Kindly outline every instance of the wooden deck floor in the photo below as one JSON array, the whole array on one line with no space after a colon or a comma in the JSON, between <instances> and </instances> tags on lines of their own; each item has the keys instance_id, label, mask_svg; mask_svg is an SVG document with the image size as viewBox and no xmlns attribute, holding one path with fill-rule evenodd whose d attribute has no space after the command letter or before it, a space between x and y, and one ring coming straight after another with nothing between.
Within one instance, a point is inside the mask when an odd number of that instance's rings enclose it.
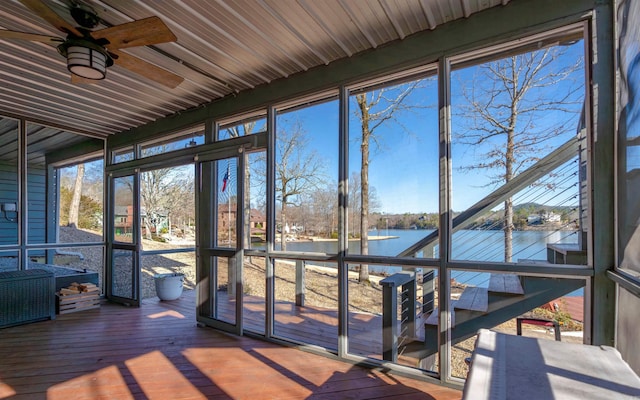
<instances>
[{"instance_id":1,"label":"wooden deck floor","mask_svg":"<svg viewBox=\"0 0 640 400\"><path fill-rule=\"evenodd\" d=\"M338 309L329 309L310 306L297 306L290 302L281 301L275 303L274 312L274 335L280 338L300 343L315 345L337 351L338 345ZM358 313L350 313L349 324L349 351L354 354L381 359L382 353L382 321L381 316L360 312ZM244 295L244 329L259 334L264 334L265 326L265 303L264 298ZM235 301L229 301L225 292L219 292L220 306L220 314L223 320L230 322L234 320ZM189 299L183 295L184 300Z\"/></svg>"},{"instance_id":2,"label":"wooden deck floor","mask_svg":"<svg viewBox=\"0 0 640 400\"><path fill-rule=\"evenodd\" d=\"M193 303L147 301L139 309L104 303L100 309L62 315L55 320L35 323L0 330L0 399L242 399L460 399L461 392L423 382L373 371L298 350L244 337L230 336L209 328L196 328Z\"/></svg>"}]
</instances>

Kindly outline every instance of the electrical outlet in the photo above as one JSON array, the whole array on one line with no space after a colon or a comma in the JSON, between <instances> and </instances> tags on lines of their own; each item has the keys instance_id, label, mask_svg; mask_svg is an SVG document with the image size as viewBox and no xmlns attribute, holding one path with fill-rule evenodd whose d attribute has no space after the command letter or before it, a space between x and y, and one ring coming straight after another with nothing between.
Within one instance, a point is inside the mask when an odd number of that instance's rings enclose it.
<instances>
[{"instance_id":1,"label":"electrical outlet","mask_svg":"<svg viewBox=\"0 0 640 400\"><path fill-rule=\"evenodd\" d=\"M1 206L2 211L5 212L16 212L16 203L2 203Z\"/></svg>"}]
</instances>

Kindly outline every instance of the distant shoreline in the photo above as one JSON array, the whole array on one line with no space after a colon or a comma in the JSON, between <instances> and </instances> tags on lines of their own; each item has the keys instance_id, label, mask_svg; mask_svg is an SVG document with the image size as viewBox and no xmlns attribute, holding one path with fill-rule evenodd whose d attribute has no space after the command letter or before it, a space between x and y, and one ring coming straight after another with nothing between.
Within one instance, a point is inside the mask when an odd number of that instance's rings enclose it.
<instances>
[{"instance_id":1,"label":"distant shoreline","mask_svg":"<svg viewBox=\"0 0 640 400\"><path fill-rule=\"evenodd\" d=\"M292 241L300 241L321 242L337 242L338 238L331 238L311 237L299 239L295 239ZM379 240L398 239L400 236L368 236L368 240L372 241L375 240ZM359 241L361 238L349 238L349 241Z\"/></svg>"}]
</instances>

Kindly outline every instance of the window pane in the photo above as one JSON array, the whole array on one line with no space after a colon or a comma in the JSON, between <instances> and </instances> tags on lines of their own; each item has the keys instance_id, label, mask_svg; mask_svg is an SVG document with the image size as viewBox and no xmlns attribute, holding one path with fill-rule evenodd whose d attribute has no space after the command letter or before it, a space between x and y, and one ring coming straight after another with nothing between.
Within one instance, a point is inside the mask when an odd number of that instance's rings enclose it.
<instances>
[{"instance_id":1,"label":"window pane","mask_svg":"<svg viewBox=\"0 0 640 400\"><path fill-rule=\"evenodd\" d=\"M194 290L196 282L195 250L188 252L169 253L149 255L142 254L141 259L141 279L142 299L152 298L157 296L155 279L156 275L167 274L183 274L184 278L182 284L184 290Z\"/></svg>"},{"instance_id":2,"label":"window pane","mask_svg":"<svg viewBox=\"0 0 640 400\"><path fill-rule=\"evenodd\" d=\"M130 161L134 159L134 152L132 147L129 147L121 149L115 150L112 153L113 163L115 164L123 162Z\"/></svg>"},{"instance_id":3,"label":"window pane","mask_svg":"<svg viewBox=\"0 0 640 400\"><path fill-rule=\"evenodd\" d=\"M103 202L103 184L104 164L103 159L87 162L58 169L59 181L59 228L58 241L62 243L93 242L102 242Z\"/></svg>"},{"instance_id":4,"label":"window pane","mask_svg":"<svg viewBox=\"0 0 640 400\"><path fill-rule=\"evenodd\" d=\"M583 343L584 303L583 290L586 281L578 279L560 279L544 277L520 276L515 274L452 270L450 282L452 316L451 349L451 361L452 377L467 378L468 366L464 360L472 354L478 330L487 329L507 334L518 335L518 319L521 318L521 335L556 340L558 331L562 342ZM435 328L426 325L427 330Z\"/></svg>"},{"instance_id":5,"label":"window pane","mask_svg":"<svg viewBox=\"0 0 640 400\"><path fill-rule=\"evenodd\" d=\"M371 285L363 285L358 282L358 273L349 272L348 294L349 314L348 331L349 353L423 369L432 372L438 372L438 320L429 318L432 312L437 313L438 302L435 287L436 275L434 270L425 268L404 267L397 265L386 267L387 276L371 276Z\"/></svg>"},{"instance_id":6,"label":"window pane","mask_svg":"<svg viewBox=\"0 0 640 400\"><path fill-rule=\"evenodd\" d=\"M102 292L103 285L104 269L104 250L103 246L97 246L93 247L61 248L52 249L30 250L28 253L27 269L43 269L55 273L56 289L66 288L73 283L91 283L99 287Z\"/></svg>"},{"instance_id":7,"label":"window pane","mask_svg":"<svg viewBox=\"0 0 640 400\"><path fill-rule=\"evenodd\" d=\"M0 272L7 271L13 271L19 269L18 259L19 253L16 251L2 251L0 254Z\"/></svg>"},{"instance_id":8,"label":"window pane","mask_svg":"<svg viewBox=\"0 0 640 400\"><path fill-rule=\"evenodd\" d=\"M117 249L113 251L113 272L112 295L135 300L134 293L134 252L127 250Z\"/></svg>"},{"instance_id":9,"label":"window pane","mask_svg":"<svg viewBox=\"0 0 640 400\"><path fill-rule=\"evenodd\" d=\"M436 244L438 224L439 196L439 144L437 100L437 76L431 76L404 83L368 89L352 94L349 99L350 118L349 123L349 252L353 254L395 256L438 257Z\"/></svg>"},{"instance_id":10,"label":"window pane","mask_svg":"<svg viewBox=\"0 0 640 400\"><path fill-rule=\"evenodd\" d=\"M245 247L253 249L265 249L266 239L267 220L266 211L266 183L264 173L265 169L266 151L253 152L246 155L247 166L245 170L245 199L244 203L245 207L245 224L244 231L247 236L245 240Z\"/></svg>"},{"instance_id":11,"label":"window pane","mask_svg":"<svg viewBox=\"0 0 640 400\"><path fill-rule=\"evenodd\" d=\"M323 244L316 244L315 238L337 242L337 213L338 143L338 104L337 99L277 113L276 126L276 220L277 231L275 248L285 251L336 252L333 248L329 249Z\"/></svg>"},{"instance_id":12,"label":"window pane","mask_svg":"<svg viewBox=\"0 0 640 400\"><path fill-rule=\"evenodd\" d=\"M337 269L335 264L301 260L276 260L274 269L275 283L274 335L301 343L310 344L337 351L338 339L338 292Z\"/></svg>"},{"instance_id":13,"label":"window pane","mask_svg":"<svg viewBox=\"0 0 640 400\"><path fill-rule=\"evenodd\" d=\"M195 170L193 165L184 165L176 167L163 168L142 172L140 176L141 221L140 226L143 250L166 250L174 248L180 248L195 247L195 201L194 180Z\"/></svg>"},{"instance_id":14,"label":"window pane","mask_svg":"<svg viewBox=\"0 0 640 400\"><path fill-rule=\"evenodd\" d=\"M586 133L581 116L584 100L584 44L580 41L572 45L558 46L513 55L455 70L451 76L452 110L452 202L455 232L452 239L452 258L460 260L511 262L538 260L561 263L586 264L586 215L588 198L586 186ZM554 255L556 251L573 254L560 260Z\"/></svg>"},{"instance_id":15,"label":"window pane","mask_svg":"<svg viewBox=\"0 0 640 400\"><path fill-rule=\"evenodd\" d=\"M243 121L226 124L220 127L218 133L218 141L226 140L252 134L264 132L266 131L266 118L262 117L255 117Z\"/></svg>"},{"instance_id":16,"label":"window pane","mask_svg":"<svg viewBox=\"0 0 640 400\"><path fill-rule=\"evenodd\" d=\"M133 176L127 176L113 179L114 195L113 199L114 203L114 236L112 240L127 243L133 243L133 220L134 216L133 203L133 184L134 180Z\"/></svg>"},{"instance_id":17,"label":"window pane","mask_svg":"<svg viewBox=\"0 0 640 400\"><path fill-rule=\"evenodd\" d=\"M216 189L218 202L217 223L217 230L214 244L216 247L237 248L237 224L238 202L238 160L236 157L215 161L218 174L217 185Z\"/></svg>"},{"instance_id":18,"label":"window pane","mask_svg":"<svg viewBox=\"0 0 640 400\"><path fill-rule=\"evenodd\" d=\"M156 155L174 151L197 146L203 144L205 140L204 135L204 126L200 126L177 133L165 135L162 140L155 141L148 143L141 144L141 156L142 158Z\"/></svg>"},{"instance_id":19,"label":"window pane","mask_svg":"<svg viewBox=\"0 0 640 400\"><path fill-rule=\"evenodd\" d=\"M212 264L216 272L214 275L215 278L213 287L215 291L214 295L215 299L216 308L212 317L230 324L236 325L236 290L237 286L236 261L234 258L220 257L212 257Z\"/></svg>"},{"instance_id":20,"label":"window pane","mask_svg":"<svg viewBox=\"0 0 640 400\"><path fill-rule=\"evenodd\" d=\"M618 118L618 130L619 134L617 143L620 147L617 154L618 171L618 178L616 182L618 190L618 214L616 224L619 236L618 242L619 266L628 269L635 276L640 276L640 210L640 139L640 104L638 97L640 90L640 79L638 59L640 52L637 35L640 18L639 13L630 10L638 10L637 3L628 2L625 6L618 7L619 27L628 26L634 29L619 29L619 70L620 78L618 82L619 93Z\"/></svg>"},{"instance_id":21,"label":"window pane","mask_svg":"<svg viewBox=\"0 0 640 400\"><path fill-rule=\"evenodd\" d=\"M245 330L264 335L265 333L266 288L266 277L265 273L266 267L266 260L264 257L250 256L244 256L244 268L243 297L243 326Z\"/></svg>"},{"instance_id":22,"label":"window pane","mask_svg":"<svg viewBox=\"0 0 640 400\"><path fill-rule=\"evenodd\" d=\"M58 230L61 223L78 227L90 228L94 231L100 231L102 222L102 192L103 168L101 159L103 148L102 141L62 130L28 122L26 126L27 134L27 211L28 220L27 235L29 244L54 243L60 240ZM62 177L60 165L69 165L68 173ZM74 197L74 188L78 189ZM88 160L99 160L93 162Z\"/></svg>"}]
</instances>

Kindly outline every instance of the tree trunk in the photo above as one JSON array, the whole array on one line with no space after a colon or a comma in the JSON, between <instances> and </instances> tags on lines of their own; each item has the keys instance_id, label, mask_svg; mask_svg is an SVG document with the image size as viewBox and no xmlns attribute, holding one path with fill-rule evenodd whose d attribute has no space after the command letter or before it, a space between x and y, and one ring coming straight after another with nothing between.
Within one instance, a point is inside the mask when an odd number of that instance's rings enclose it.
<instances>
[{"instance_id":1,"label":"tree trunk","mask_svg":"<svg viewBox=\"0 0 640 400\"><path fill-rule=\"evenodd\" d=\"M69 226L74 228L78 228L79 213L79 209L81 197L84 174L85 167L84 164L79 164L77 167L77 173L75 182L74 187L73 194L69 210L68 225Z\"/></svg>"},{"instance_id":2,"label":"tree trunk","mask_svg":"<svg viewBox=\"0 0 640 400\"><path fill-rule=\"evenodd\" d=\"M145 238L148 240L152 240L152 234L151 227L149 223L149 216L148 214L144 221L145 229Z\"/></svg>"},{"instance_id":3,"label":"tree trunk","mask_svg":"<svg viewBox=\"0 0 640 400\"><path fill-rule=\"evenodd\" d=\"M281 207L281 230L280 234L281 244L281 249L282 251L286 251L286 235L285 231L286 221L286 201L284 195Z\"/></svg>"},{"instance_id":4,"label":"tree trunk","mask_svg":"<svg viewBox=\"0 0 640 400\"><path fill-rule=\"evenodd\" d=\"M361 189L360 194L361 200L360 237L361 255L368 255L368 235L369 187L368 178L369 156L369 144L370 140L369 121L369 116L367 103L365 93L357 96L362 115L362 131L361 154ZM368 264L361 264L359 272L359 283L370 283Z\"/></svg>"},{"instance_id":5,"label":"tree trunk","mask_svg":"<svg viewBox=\"0 0 640 400\"><path fill-rule=\"evenodd\" d=\"M244 248L247 249L251 247L251 209L250 180L250 167L249 156L244 152L244 203L242 206L244 213L245 222L244 220ZM243 124L244 134L245 136L253 132L256 122L248 122ZM236 131L236 135L239 136L239 132Z\"/></svg>"},{"instance_id":6,"label":"tree trunk","mask_svg":"<svg viewBox=\"0 0 640 400\"><path fill-rule=\"evenodd\" d=\"M515 159L514 139L518 112L518 102L514 100L511 105L511 115L509 123L509 128L507 132L507 142L505 158L505 183L508 183L513 177L513 170ZM512 197L505 199L504 226L504 242L505 246L504 259L505 262L512 262L513 252L513 204ZM517 91L517 75L513 75L514 86L512 90ZM515 68L512 68L512 73L515 73Z\"/></svg>"},{"instance_id":7,"label":"tree trunk","mask_svg":"<svg viewBox=\"0 0 640 400\"><path fill-rule=\"evenodd\" d=\"M505 241L505 262L512 262L512 245L513 223L513 208L512 199L510 196L505 202L504 230Z\"/></svg>"},{"instance_id":8,"label":"tree trunk","mask_svg":"<svg viewBox=\"0 0 640 400\"><path fill-rule=\"evenodd\" d=\"M250 192L250 166L248 160L248 156L245 155L244 192L244 200L242 206L243 211L244 209L244 220L243 224L244 228L244 242L243 247L246 249L250 248L251 242L251 210L250 199L251 201Z\"/></svg>"}]
</instances>

